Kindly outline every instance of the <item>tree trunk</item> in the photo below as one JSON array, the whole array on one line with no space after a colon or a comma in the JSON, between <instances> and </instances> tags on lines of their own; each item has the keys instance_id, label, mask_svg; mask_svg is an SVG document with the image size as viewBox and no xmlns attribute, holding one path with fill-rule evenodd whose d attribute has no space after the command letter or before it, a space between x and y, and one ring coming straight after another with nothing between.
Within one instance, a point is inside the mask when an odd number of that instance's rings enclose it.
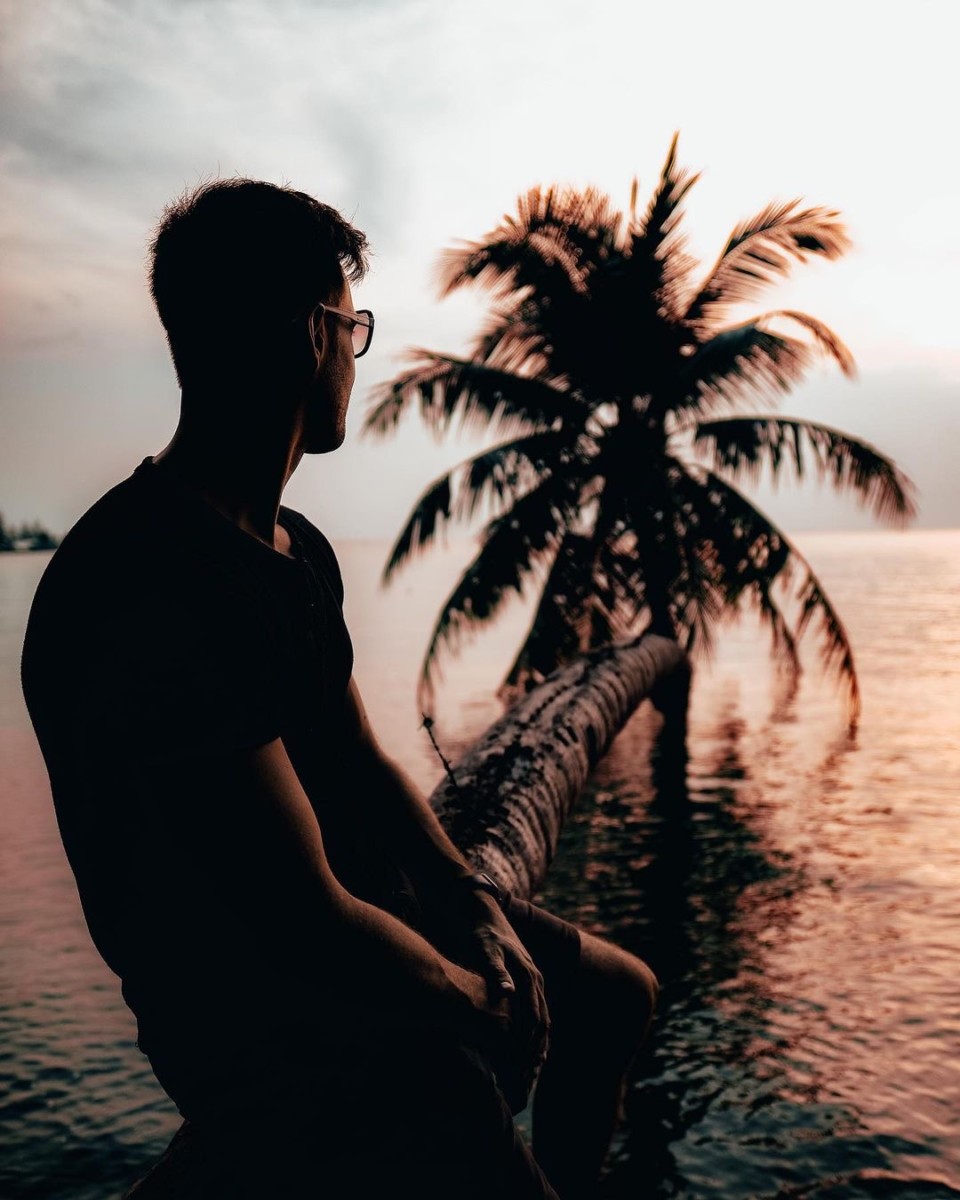
<instances>
[{"instance_id":1,"label":"tree trunk","mask_svg":"<svg viewBox=\"0 0 960 1200\"><path fill-rule=\"evenodd\" d=\"M594 649L566 667L560 668L495 722L452 770L458 786L445 779L429 799L451 839L471 862L519 897L528 898L539 888L555 853L563 822L593 767L641 701L649 697L683 736L689 675L688 659L675 641L649 633L639 638ZM191 1123L185 1121L156 1165L124 1194L123 1200L201 1200L204 1149L196 1145Z\"/></svg>"},{"instance_id":2,"label":"tree trunk","mask_svg":"<svg viewBox=\"0 0 960 1200\"><path fill-rule=\"evenodd\" d=\"M453 769L456 786L446 777L429 799L451 840L472 863L518 897L529 898L541 885L554 855L563 823L591 770L641 701L648 696L678 728L678 737L684 736L689 672L688 659L675 641L655 634L611 644L589 652L555 672L511 708L488 729Z\"/></svg>"}]
</instances>

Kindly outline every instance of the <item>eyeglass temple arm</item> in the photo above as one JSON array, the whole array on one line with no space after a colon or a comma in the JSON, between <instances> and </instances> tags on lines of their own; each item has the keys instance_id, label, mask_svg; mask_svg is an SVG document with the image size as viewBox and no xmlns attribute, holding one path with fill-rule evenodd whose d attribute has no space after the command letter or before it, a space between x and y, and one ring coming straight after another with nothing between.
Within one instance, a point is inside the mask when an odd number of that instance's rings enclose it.
<instances>
[{"instance_id":1,"label":"eyeglass temple arm","mask_svg":"<svg viewBox=\"0 0 960 1200\"><path fill-rule=\"evenodd\" d=\"M329 311L339 315L355 319L357 323L365 327L372 327L374 320L373 314L367 310L366 315L362 317L359 312L350 312L320 302L313 311L322 307L325 311Z\"/></svg>"}]
</instances>

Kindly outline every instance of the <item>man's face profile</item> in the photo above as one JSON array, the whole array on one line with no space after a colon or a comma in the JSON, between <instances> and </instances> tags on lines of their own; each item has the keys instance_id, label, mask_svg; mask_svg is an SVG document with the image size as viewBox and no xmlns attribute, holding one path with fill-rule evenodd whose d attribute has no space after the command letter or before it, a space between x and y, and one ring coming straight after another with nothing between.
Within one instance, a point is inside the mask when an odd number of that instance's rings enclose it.
<instances>
[{"instance_id":1,"label":"man's face profile","mask_svg":"<svg viewBox=\"0 0 960 1200\"><path fill-rule=\"evenodd\" d=\"M315 345L320 355L308 392L303 413L303 444L305 453L325 453L337 449L345 440L347 411L356 373L350 321L331 312L315 317ZM329 302L334 306L355 312L349 281L344 280L340 295Z\"/></svg>"}]
</instances>

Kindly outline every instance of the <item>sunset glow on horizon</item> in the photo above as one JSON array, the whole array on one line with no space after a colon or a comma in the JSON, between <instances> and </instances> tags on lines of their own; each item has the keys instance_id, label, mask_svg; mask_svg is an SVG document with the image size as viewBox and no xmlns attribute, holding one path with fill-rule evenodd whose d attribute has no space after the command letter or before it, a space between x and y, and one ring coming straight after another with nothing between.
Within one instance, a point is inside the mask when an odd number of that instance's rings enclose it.
<instances>
[{"instance_id":1,"label":"sunset glow on horizon","mask_svg":"<svg viewBox=\"0 0 960 1200\"><path fill-rule=\"evenodd\" d=\"M952 217L960 197L960 170L949 148L957 99L952 62L954 8L944 3L873 9L867 25L858 6L805 5L803 22L755 3L689 5L682 24L670 12L631 5L490 4L482 10L437 0L349 5L223 0L201 5L147 3L132 9L113 0L44 0L27 8L4 0L3 87L8 120L4 143L4 323L0 341L5 436L0 461L0 511L11 521L37 518L62 533L95 498L168 442L179 416L176 384L145 282L145 244L165 202L203 178L238 174L292 184L337 207L371 238L374 266L354 298L377 313L377 338L358 368L345 445L334 456L302 463L283 500L319 519L334 537L388 537L425 482L482 443L474 436L438 445L411 421L388 443L368 443L357 436L369 389L396 373L412 345L461 354L483 321L490 299L482 289L437 300L434 271L442 249L491 230L529 186L554 182L599 186L625 211L636 175L642 213L676 130L680 165L701 175L684 205L688 248L707 273L733 227L771 202L797 198L840 211L853 245L841 261L800 264L748 312L794 307L830 325L854 354L860 378L850 382L825 361L779 406L782 413L834 424L894 457L920 487L920 527L960 523L952 458L960 423L956 401L960 370L954 295L960 236ZM812 484L757 493L765 509L791 529L874 526L853 502Z\"/></svg>"}]
</instances>

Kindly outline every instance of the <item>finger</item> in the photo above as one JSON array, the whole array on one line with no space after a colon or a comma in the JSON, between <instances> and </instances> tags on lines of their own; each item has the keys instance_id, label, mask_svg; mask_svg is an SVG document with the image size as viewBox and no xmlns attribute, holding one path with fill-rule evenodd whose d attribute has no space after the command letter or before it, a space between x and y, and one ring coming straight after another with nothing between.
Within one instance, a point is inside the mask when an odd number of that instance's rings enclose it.
<instances>
[{"instance_id":1,"label":"finger","mask_svg":"<svg viewBox=\"0 0 960 1200\"><path fill-rule=\"evenodd\" d=\"M547 1025L538 1020L532 1010L525 1006L518 996L513 1006L509 1037L511 1051L517 1070L532 1084L546 1056Z\"/></svg>"},{"instance_id":2,"label":"finger","mask_svg":"<svg viewBox=\"0 0 960 1200\"><path fill-rule=\"evenodd\" d=\"M488 981L493 987L495 992L502 995L516 993L516 986L506 963L503 948L494 935L484 935L481 939L484 974Z\"/></svg>"},{"instance_id":3,"label":"finger","mask_svg":"<svg viewBox=\"0 0 960 1200\"><path fill-rule=\"evenodd\" d=\"M530 1000L531 1009L535 1012L538 1023L543 1023L547 1018L547 1011L544 981L542 974L534 961L524 949L519 959L520 963L529 982ZM514 974L518 973L514 968Z\"/></svg>"},{"instance_id":4,"label":"finger","mask_svg":"<svg viewBox=\"0 0 960 1200\"><path fill-rule=\"evenodd\" d=\"M526 1011L525 1027L530 1028L530 1037L535 1037L537 1031L548 1019L544 990L543 977L533 961L528 955L518 953L514 947L508 945L506 962L513 978L518 981L520 989L519 999Z\"/></svg>"}]
</instances>

